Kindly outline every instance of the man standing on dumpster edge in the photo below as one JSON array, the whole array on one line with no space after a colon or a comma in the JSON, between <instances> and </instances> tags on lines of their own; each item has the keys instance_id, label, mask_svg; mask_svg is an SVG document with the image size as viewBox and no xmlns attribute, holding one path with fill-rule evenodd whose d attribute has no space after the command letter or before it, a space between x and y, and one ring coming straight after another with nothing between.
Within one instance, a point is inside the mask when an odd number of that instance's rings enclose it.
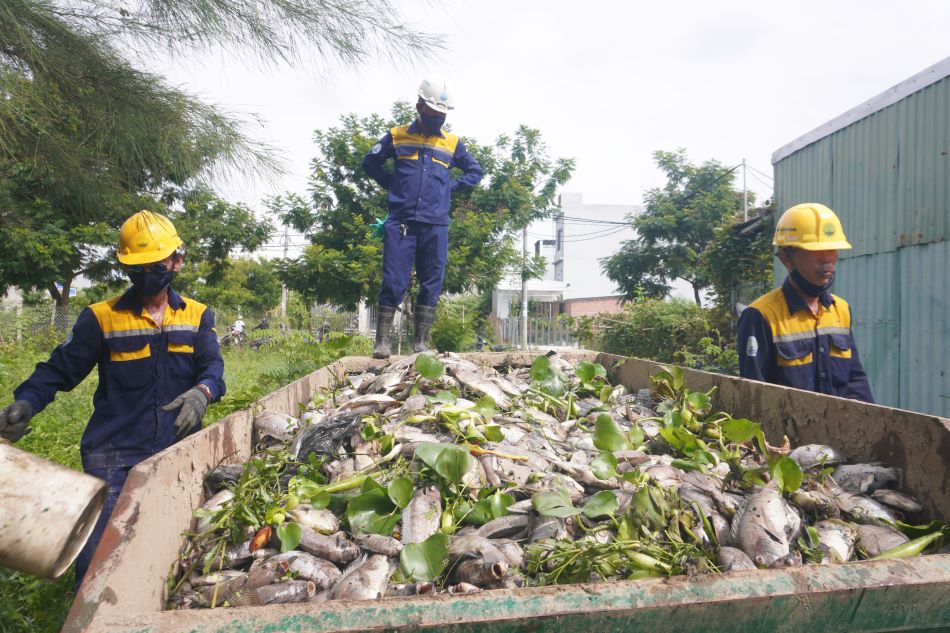
<instances>
[{"instance_id":1,"label":"man standing on dumpster edge","mask_svg":"<svg viewBox=\"0 0 950 633\"><path fill-rule=\"evenodd\" d=\"M29 432L28 422L54 399L56 392L73 390L98 363L99 381L93 400L95 408L81 439L80 450L84 471L107 482L108 495L96 526L76 560L76 589L81 583L131 467L201 429L201 421L208 404L224 396L223 365L211 311L201 303L180 297L171 287L175 273L181 269L184 253L176 229L165 216L142 210L129 218L121 227L117 257L133 286L119 297L83 308L67 340L55 349L47 362L39 363L31 376L14 391L15 402L0 410L0 437L16 442Z\"/></svg>"},{"instance_id":2,"label":"man standing on dumpster edge","mask_svg":"<svg viewBox=\"0 0 950 633\"><path fill-rule=\"evenodd\" d=\"M835 213L823 204L807 203L789 208L778 221L773 243L778 249L778 257L789 273L782 286L760 297L744 310L739 319L737 348L740 358L740 373L742 377L874 403L867 376L861 364L852 328L852 312L847 302L828 291L834 280L839 250L852 248Z\"/></svg>"},{"instance_id":3,"label":"man standing on dumpster edge","mask_svg":"<svg viewBox=\"0 0 950 633\"><path fill-rule=\"evenodd\" d=\"M457 135L441 131L448 111L455 107L444 80L425 79L419 86L416 108L419 117L410 125L392 128L363 158L362 169L388 192L388 215L384 224L383 277L377 308L376 339L373 354L374 358L388 358L391 354L390 336L393 317L408 288L413 264L415 266L420 288L415 301L413 352L424 352L441 290L448 251L448 232L451 194L463 187L473 187L482 179L482 167L467 151ZM450 173L454 166L462 171L461 177L453 180ZM394 162L393 172L386 171L383 164L391 158Z\"/></svg>"}]
</instances>

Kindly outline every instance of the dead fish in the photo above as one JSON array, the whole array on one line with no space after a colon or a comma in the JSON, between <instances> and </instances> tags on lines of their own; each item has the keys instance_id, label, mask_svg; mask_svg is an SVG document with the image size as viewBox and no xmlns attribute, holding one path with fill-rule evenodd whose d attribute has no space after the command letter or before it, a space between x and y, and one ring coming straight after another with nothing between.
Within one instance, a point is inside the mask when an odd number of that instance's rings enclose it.
<instances>
[{"instance_id":1,"label":"dead fish","mask_svg":"<svg viewBox=\"0 0 950 633\"><path fill-rule=\"evenodd\" d=\"M400 406L401 403L393 397L383 394L366 394L352 399L339 406L338 411L348 411L356 413L381 413L386 411L391 408Z\"/></svg>"},{"instance_id":2,"label":"dead fish","mask_svg":"<svg viewBox=\"0 0 950 633\"><path fill-rule=\"evenodd\" d=\"M858 535L859 547L870 557L874 557L899 545L909 540L908 537L890 526L867 524L852 524Z\"/></svg>"},{"instance_id":3,"label":"dead fish","mask_svg":"<svg viewBox=\"0 0 950 633\"><path fill-rule=\"evenodd\" d=\"M849 561L853 555L855 545L858 539L858 534L848 523L838 520L821 520L813 526L817 531L824 553L821 563L840 563Z\"/></svg>"},{"instance_id":4,"label":"dead fish","mask_svg":"<svg viewBox=\"0 0 950 633\"><path fill-rule=\"evenodd\" d=\"M742 550L732 547L725 546L720 548L715 559L722 572L752 570L757 569L754 563Z\"/></svg>"},{"instance_id":5,"label":"dead fish","mask_svg":"<svg viewBox=\"0 0 950 633\"><path fill-rule=\"evenodd\" d=\"M338 531L340 527L340 523L335 514L326 508L316 508L307 504L302 504L287 512L287 517L299 525L324 534L330 534Z\"/></svg>"},{"instance_id":6,"label":"dead fish","mask_svg":"<svg viewBox=\"0 0 950 633\"><path fill-rule=\"evenodd\" d=\"M480 592L481 588L466 582L461 582L457 584L447 587L447 592L450 594L466 594Z\"/></svg>"},{"instance_id":7,"label":"dead fish","mask_svg":"<svg viewBox=\"0 0 950 633\"><path fill-rule=\"evenodd\" d=\"M483 395L488 395L494 400L497 407L503 410L509 409L511 405L510 399L499 386L478 372L461 369L456 369L453 374L465 388L473 392Z\"/></svg>"},{"instance_id":8,"label":"dead fish","mask_svg":"<svg viewBox=\"0 0 950 633\"><path fill-rule=\"evenodd\" d=\"M222 584L237 578L247 579L247 572L232 570L222 570L224 571L211 573L201 576L199 576L191 580L191 584L196 587L211 586L218 584Z\"/></svg>"},{"instance_id":9,"label":"dead fish","mask_svg":"<svg viewBox=\"0 0 950 633\"><path fill-rule=\"evenodd\" d=\"M307 528L301 527L302 536L298 548L313 555L333 562L342 564L349 563L357 558L360 553L359 547L348 539L340 532L330 535L324 535Z\"/></svg>"},{"instance_id":10,"label":"dead fish","mask_svg":"<svg viewBox=\"0 0 950 633\"><path fill-rule=\"evenodd\" d=\"M439 530L442 511L441 495L437 486L432 485L422 489L417 490L412 499L403 511L401 526L401 540L402 544L418 543L424 541Z\"/></svg>"},{"instance_id":11,"label":"dead fish","mask_svg":"<svg viewBox=\"0 0 950 633\"><path fill-rule=\"evenodd\" d=\"M343 572L342 576L330 591L328 596L330 600L364 600L381 598L385 593L387 584L394 568L388 557L380 555L374 555L367 558L363 557L355 562Z\"/></svg>"},{"instance_id":12,"label":"dead fish","mask_svg":"<svg viewBox=\"0 0 950 633\"><path fill-rule=\"evenodd\" d=\"M298 579L313 581L317 590L321 591L334 585L341 578L341 572L334 564L327 560L317 557L305 552L297 552L291 556L284 554L279 556L285 556L288 564L288 571L295 573Z\"/></svg>"},{"instance_id":13,"label":"dead fish","mask_svg":"<svg viewBox=\"0 0 950 633\"><path fill-rule=\"evenodd\" d=\"M397 539L390 536L379 534L360 534L354 538L362 548L376 554L379 554L391 557L399 555L404 545Z\"/></svg>"},{"instance_id":14,"label":"dead fish","mask_svg":"<svg viewBox=\"0 0 950 633\"><path fill-rule=\"evenodd\" d=\"M390 596L404 596L427 595L433 594L437 591L435 584L431 582L416 582L414 583L402 584L392 586L386 594Z\"/></svg>"},{"instance_id":15,"label":"dead fish","mask_svg":"<svg viewBox=\"0 0 950 633\"><path fill-rule=\"evenodd\" d=\"M280 441L287 442L291 441L298 428L298 420L284 413L270 410L265 410L253 419L253 427L259 435L271 437Z\"/></svg>"},{"instance_id":16,"label":"dead fish","mask_svg":"<svg viewBox=\"0 0 950 633\"><path fill-rule=\"evenodd\" d=\"M287 571L289 567L288 563L284 560L276 560L277 556L266 559L258 559L253 561L247 573L248 577L245 586L250 589L255 589L278 581Z\"/></svg>"},{"instance_id":17,"label":"dead fish","mask_svg":"<svg viewBox=\"0 0 950 633\"><path fill-rule=\"evenodd\" d=\"M827 445L815 444L807 444L795 448L787 455L792 459L798 463L802 470L808 470L821 465L832 466L839 464L845 461L844 456L835 449Z\"/></svg>"},{"instance_id":18,"label":"dead fish","mask_svg":"<svg viewBox=\"0 0 950 633\"><path fill-rule=\"evenodd\" d=\"M742 549L756 565L769 567L789 563L790 542L797 537L801 527L801 520L797 513L789 507L775 487L767 486L752 495L739 521L739 543Z\"/></svg>"},{"instance_id":19,"label":"dead fish","mask_svg":"<svg viewBox=\"0 0 950 633\"><path fill-rule=\"evenodd\" d=\"M227 546L220 561L211 557L212 551L205 555L204 561L204 565L210 568L229 568L237 567L249 562L254 558L253 553L250 549L250 540L240 543Z\"/></svg>"},{"instance_id":20,"label":"dead fish","mask_svg":"<svg viewBox=\"0 0 950 633\"><path fill-rule=\"evenodd\" d=\"M293 580L264 586L256 589L261 604L265 605L274 604L285 604L306 602L316 594L316 588L314 582L303 580Z\"/></svg>"},{"instance_id":21,"label":"dead fish","mask_svg":"<svg viewBox=\"0 0 950 633\"><path fill-rule=\"evenodd\" d=\"M870 493L891 483L899 480L901 475L899 469L881 466L876 464L852 464L838 466L831 475L834 480L845 491L855 493Z\"/></svg>"},{"instance_id":22,"label":"dead fish","mask_svg":"<svg viewBox=\"0 0 950 633\"><path fill-rule=\"evenodd\" d=\"M573 518L547 517L542 516L533 524L528 541L534 543L554 539L565 539L573 537L574 527L576 523Z\"/></svg>"},{"instance_id":23,"label":"dead fish","mask_svg":"<svg viewBox=\"0 0 950 633\"><path fill-rule=\"evenodd\" d=\"M465 557L482 559L483 563L490 566L503 561L507 565L507 559L490 539L474 534L454 535L448 544L448 554L451 562Z\"/></svg>"},{"instance_id":24,"label":"dead fish","mask_svg":"<svg viewBox=\"0 0 950 633\"><path fill-rule=\"evenodd\" d=\"M832 496L824 491L820 490L806 490L798 489L790 495L790 500L801 509L812 515L824 518L835 518L839 516L839 509Z\"/></svg>"},{"instance_id":25,"label":"dead fish","mask_svg":"<svg viewBox=\"0 0 950 633\"><path fill-rule=\"evenodd\" d=\"M508 562L502 559L491 564L479 558L468 558L460 561L452 570L449 576L455 583L464 582L479 587L486 587L501 581L505 576L508 570Z\"/></svg>"},{"instance_id":26,"label":"dead fish","mask_svg":"<svg viewBox=\"0 0 950 633\"><path fill-rule=\"evenodd\" d=\"M213 528L211 515L234 498L234 493L228 489L222 490L206 501L196 513L197 517L195 532L200 535L210 532Z\"/></svg>"},{"instance_id":27,"label":"dead fish","mask_svg":"<svg viewBox=\"0 0 950 633\"><path fill-rule=\"evenodd\" d=\"M504 557L508 564L510 569L520 569L524 567L524 549L516 542L510 539L493 539L492 541L495 546Z\"/></svg>"},{"instance_id":28,"label":"dead fish","mask_svg":"<svg viewBox=\"0 0 950 633\"><path fill-rule=\"evenodd\" d=\"M197 587L197 593L200 598L200 604L208 606L220 606L226 602L230 601L232 597L242 591L247 580L247 573L237 576L231 576L221 582L216 584Z\"/></svg>"},{"instance_id":29,"label":"dead fish","mask_svg":"<svg viewBox=\"0 0 950 633\"><path fill-rule=\"evenodd\" d=\"M219 465L209 471L205 476L205 485L213 493L220 492L227 489L227 484L236 484L240 478L244 471L244 464L232 464L230 465Z\"/></svg>"},{"instance_id":30,"label":"dead fish","mask_svg":"<svg viewBox=\"0 0 950 633\"><path fill-rule=\"evenodd\" d=\"M892 523L898 519L887 507L865 495L842 492L835 496L835 501L841 511L853 520L859 523L870 524L879 524L883 522Z\"/></svg>"},{"instance_id":31,"label":"dead fish","mask_svg":"<svg viewBox=\"0 0 950 633\"><path fill-rule=\"evenodd\" d=\"M507 515L490 521L484 524L476 530L476 534L491 539L514 538L522 538L527 535L527 531L530 525L531 520L529 514L509 514Z\"/></svg>"},{"instance_id":32,"label":"dead fish","mask_svg":"<svg viewBox=\"0 0 950 633\"><path fill-rule=\"evenodd\" d=\"M902 492L890 489L882 488L873 492L871 497L876 500L891 507L907 513L915 513L923 510L923 506L913 497Z\"/></svg>"}]
</instances>

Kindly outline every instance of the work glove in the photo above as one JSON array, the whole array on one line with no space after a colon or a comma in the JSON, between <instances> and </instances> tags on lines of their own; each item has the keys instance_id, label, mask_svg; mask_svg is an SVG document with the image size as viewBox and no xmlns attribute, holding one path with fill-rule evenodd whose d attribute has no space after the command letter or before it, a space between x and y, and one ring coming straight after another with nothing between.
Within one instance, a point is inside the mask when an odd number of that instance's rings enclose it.
<instances>
[{"instance_id":1,"label":"work glove","mask_svg":"<svg viewBox=\"0 0 950 633\"><path fill-rule=\"evenodd\" d=\"M16 442L29 432L28 423L33 415L32 406L26 401L22 400L18 400L13 403L0 410L0 437L11 442Z\"/></svg>"},{"instance_id":2,"label":"work glove","mask_svg":"<svg viewBox=\"0 0 950 633\"><path fill-rule=\"evenodd\" d=\"M372 229L371 238L382 238L385 232L384 227L385 221L389 218L388 213L386 218L381 219L377 217L375 222L369 225Z\"/></svg>"},{"instance_id":3,"label":"work glove","mask_svg":"<svg viewBox=\"0 0 950 633\"><path fill-rule=\"evenodd\" d=\"M208 399L202 389L198 387L194 387L180 395L168 404L162 407L165 412L180 408L180 411L174 423L174 427L176 442L196 430L200 428L202 419L208 405Z\"/></svg>"}]
</instances>

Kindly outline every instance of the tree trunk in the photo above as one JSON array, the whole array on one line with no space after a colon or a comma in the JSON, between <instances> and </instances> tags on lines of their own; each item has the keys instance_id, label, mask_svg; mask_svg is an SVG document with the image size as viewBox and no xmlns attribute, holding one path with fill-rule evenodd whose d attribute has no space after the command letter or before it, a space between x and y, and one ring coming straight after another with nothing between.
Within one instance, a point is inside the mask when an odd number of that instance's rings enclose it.
<instances>
[{"instance_id":1,"label":"tree trunk","mask_svg":"<svg viewBox=\"0 0 950 633\"><path fill-rule=\"evenodd\" d=\"M700 294L700 287L694 283L692 284L694 293L694 298L695 302L698 307L702 307L701 299Z\"/></svg>"}]
</instances>

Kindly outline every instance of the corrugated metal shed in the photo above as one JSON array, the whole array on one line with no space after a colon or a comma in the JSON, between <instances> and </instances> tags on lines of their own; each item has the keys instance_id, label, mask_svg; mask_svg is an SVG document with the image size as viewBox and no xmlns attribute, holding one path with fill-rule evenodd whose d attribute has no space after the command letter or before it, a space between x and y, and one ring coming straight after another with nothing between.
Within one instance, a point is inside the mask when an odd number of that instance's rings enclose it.
<instances>
[{"instance_id":1,"label":"corrugated metal shed","mask_svg":"<svg viewBox=\"0 0 950 633\"><path fill-rule=\"evenodd\" d=\"M950 247L947 240L950 229L950 57L777 150L773 155L776 207L781 210L802 202L821 202L838 212L854 250L842 251L835 291L852 305L859 348L878 403L950 417ZM776 281L784 279L784 268L777 264Z\"/></svg>"}]
</instances>

